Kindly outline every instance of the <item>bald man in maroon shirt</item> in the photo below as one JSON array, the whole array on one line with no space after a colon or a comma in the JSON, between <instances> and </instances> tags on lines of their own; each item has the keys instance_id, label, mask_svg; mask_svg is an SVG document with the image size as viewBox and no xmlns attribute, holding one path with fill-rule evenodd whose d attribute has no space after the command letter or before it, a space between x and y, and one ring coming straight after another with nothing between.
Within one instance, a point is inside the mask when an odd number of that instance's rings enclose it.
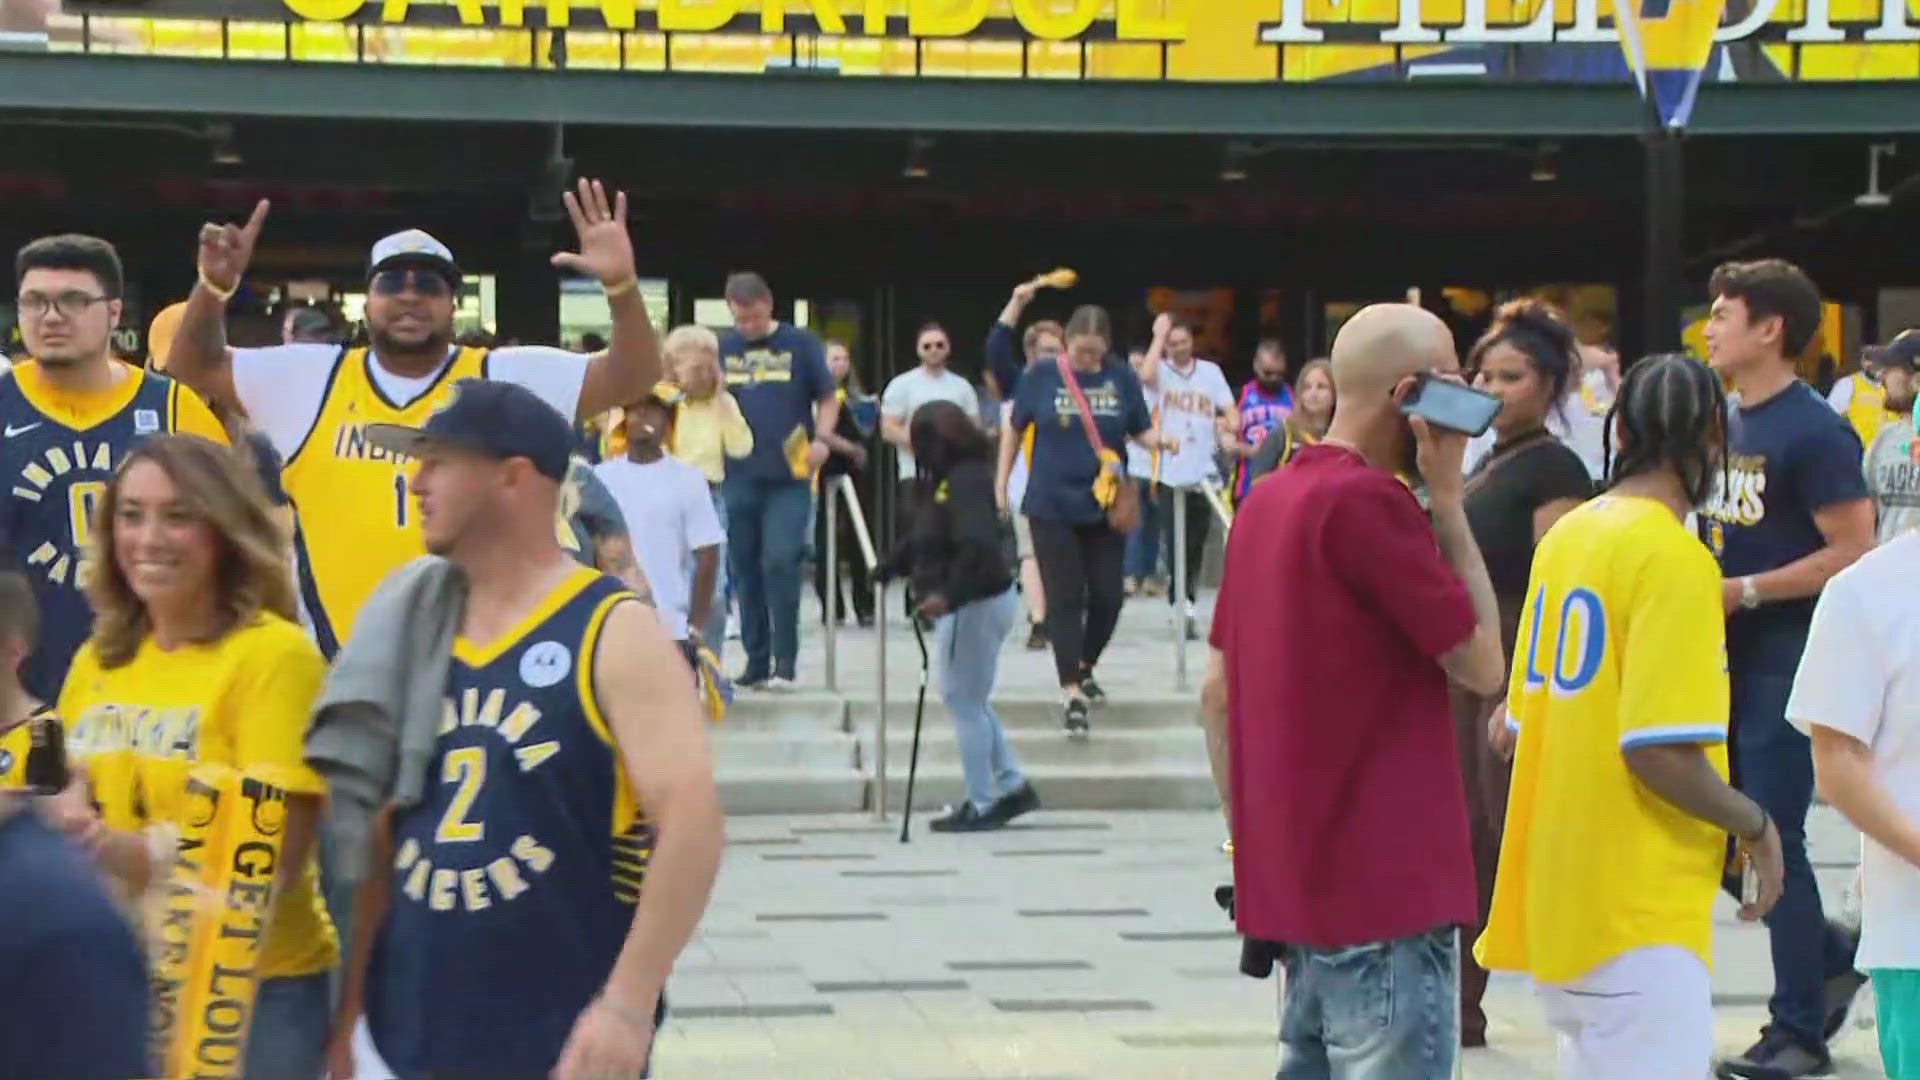
<instances>
[{"instance_id":1,"label":"bald man in maroon shirt","mask_svg":"<svg viewBox=\"0 0 1920 1080\"><path fill-rule=\"evenodd\" d=\"M1398 406L1423 371L1458 379L1453 337L1439 318L1409 305L1373 305L1348 320L1335 341L1332 358L1338 405L1328 436L1251 491L1229 539L1202 708L1211 741L1226 746L1224 791L1234 842L1236 919L1246 937L1277 943L1286 978L1281 1014L1279 1080L1446 1080L1458 1053L1457 928L1477 920L1477 893L1447 691L1450 679L1479 693L1497 693L1506 675L1494 593L1464 517L1460 463L1467 437L1403 417ZM1432 523L1399 478L1425 476Z\"/></svg>"}]
</instances>

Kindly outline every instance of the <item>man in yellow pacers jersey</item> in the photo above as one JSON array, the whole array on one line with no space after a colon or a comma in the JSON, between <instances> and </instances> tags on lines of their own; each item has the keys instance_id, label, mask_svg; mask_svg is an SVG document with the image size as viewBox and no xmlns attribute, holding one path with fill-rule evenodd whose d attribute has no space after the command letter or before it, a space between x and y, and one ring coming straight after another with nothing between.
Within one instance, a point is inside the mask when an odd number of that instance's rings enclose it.
<instances>
[{"instance_id":1,"label":"man in yellow pacers jersey","mask_svg":"<svg viewBox=\"0 0 1920 1080\"><path fill-rule=\"evenodd\" d=\"M38 647L23 669L27 689L48 702L58 695L72 657L90 631L92 615L81 589L80 571L96 503L120 461L137 442L158 432L185 431L226 442L224 430L203 401L171 380L121 362L111 351L110 339L122 316L123 267L113 245L92 236L64 235L38 239L21 248L16 258L19 322L30 356L0 375L0 466L8 493L0 504L0 564L24 571L33 583L43 625Z\"/></svg>"},{"instance_id":2,"label":"man in yellow pacers jersey","mask_svg":"<svg viewBox=\"0 0 1920 1080\"><path fill-rule=\"evenodd\" d=\"M371 946L369 966L348 972L336 1034L348 1032L362 1003L376 1049L399 1077L629 1080L644 1076L667 974L701 918L719 862L723 828L700 711L685 662L654 614L618 582L566 558L550 527L572 440L567 421L520 387L471 379L460 383L452 402L417 428L375 424L367 437L422 462L413 479L427 548L461 570L468 588L445 679L444 716L427 763L425 797L382 817L363 913L379 912L379 924L354 928Z\"/></svg>"},{"instance_id":3,"label":"man in yellow pacers jersey","mask_svg":"<svg viewBox=\"0 0 1920 1080\"><path fill-rule=\"evenodd\" d=\"M1498 745L1517 749L1491 913L1475 954L1486 968L1530 973L1559 1039L1559 1077L1565 1080L1699 1080L1710 1067L1713 1038L1709 970L1713 905L1732 833L1753 883L1739 914L1758 920L1781 894L1783 871L1780 836L1762 807L1727 784L1726 738L1729 709L1719 571L1710 553L1682 527L1684 516L1704 501L1720 469L1725 401L1717 376L1683 355L1646 358L1628 372L1610 417L1620 439L1609 491L1561 519L1537 546L1508 693L1508 714L1488 734Z\"/></svg>"},{"instance_id":4,"label":"man in yellow pacers jersey","mask_svg":"<svg viewBox=\"0 0 1920 1080\"><path fill-rule=\"evenodd\" d=\"M365 313L372 348L344 348L328 344L291 344L262 349L229 349L223 310L248 263L267 210L263 201L244 227L205 225L199 242L199 278L175 336L167 371L210 397L236 405L281 456L284 484L300 521L297 541L303 603L323 652L332 657L372 588L388 571L424 551L406 490L412 462L369 443L363 434L368 423L418 424L448 397L454 380L475 377L519 383L568 418L584 419L641 396L660 376L658 344L637 287L624 192L610 200L600 183L584 180L564 198L580 240L580 251L555 255L555 265L597 278L605 290L613 323L607 351L590 356L544 347L472 349L454 345L454 312L462 275L449 248L422 231L410 230L387 237L373 247Z\"/></svg>"}]
</instances>

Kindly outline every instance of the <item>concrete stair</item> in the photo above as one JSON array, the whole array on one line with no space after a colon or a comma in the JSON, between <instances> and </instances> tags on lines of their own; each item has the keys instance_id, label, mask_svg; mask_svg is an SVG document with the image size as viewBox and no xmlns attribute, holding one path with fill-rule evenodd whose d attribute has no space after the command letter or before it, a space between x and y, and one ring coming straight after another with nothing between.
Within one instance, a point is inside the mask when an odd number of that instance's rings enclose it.
<instances>
[{"instance_id":1,"label":"concrete stair","mask_svg":"<svg viewBox=\"0 0 1920 1080\"><path fill-rule=\"evenodd\" d=\"M1051 696L1011 695L995 702L1015 755L1049 809L1208 809L1217 804L1191 695L1143 698L1135 694L1095 710L1091 738L1071 741L1062 733L1058 700ZM730 815L869 811L877 800L877 701L848 702L829 694L807 693L786 695L742 694L712 737L722 802ZM957 741L944 708L931 693L925 709L915 808L931 809L958 799L962 790ZM903 806L913 727L914 698L889 697L887 735L887 801L892 808Z\"/></svg>"}]
</instances>

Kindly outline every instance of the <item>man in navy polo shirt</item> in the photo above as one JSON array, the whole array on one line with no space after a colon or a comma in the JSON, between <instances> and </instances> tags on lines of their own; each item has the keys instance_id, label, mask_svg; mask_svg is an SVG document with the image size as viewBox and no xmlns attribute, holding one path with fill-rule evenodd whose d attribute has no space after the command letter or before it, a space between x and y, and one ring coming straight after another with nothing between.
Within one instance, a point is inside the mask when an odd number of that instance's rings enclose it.
<instances>
[{"instance_id":1,"label":"man in navy polo shirt","mask_svg":"<svg viewBox=\"0 0 1920 1080\"><path fill-rule=\"evenodd\" d=\"M719 334L719 355L726 382L753 434L753 451L744 458L727 458L722 493L726 508L730 568L740 606L741 640L748 657L747 668L736 682L740 687L790 690L795 680L803 550L811 511L810 480L830 453L818 433L834 431L840 406L819 339L808 330L773 320L773 297L765 280L755 273L735 273L726 282L725 296L736 326Z\"/></svg>"},{"instance_id":2,"label":"man in navy polo shirt","mask_svg":"<svg viewBox=\"0 0 1920 1080\"><path fill-rule=\"evenodd\" d=\"M1806 849L1805 824L1815 785L1809 739L1786 720L1785 710L1818 596L1828 580L1873 546L1874 514L1862 473L1862 444L1848 424L1796 376L1792 358L1806 350L1820 325L1821 301L1815 285L1796 267L1779 259L1721 265L1708 284L1714 299L1706 330L1710 362L1735 388L1728 419L1728 468L1721 487L1700 517L1702 529L1723 570L1731 699L1730 754L1734 782L1772 816L1781 836L1786 873L1784 894L1767 918L1776 983L1768 1023L1754 1047L1719 1066L1720 1077L1776 1079L1830 1075L1832 1065L1824 1043L1860 982L1851 969L1851 942L1828 926ZM1828 978L1836 979L1835 997L1828 1001ZM1736 877L1727 886L1738 897Z\"/></svg>"}]
</instances>

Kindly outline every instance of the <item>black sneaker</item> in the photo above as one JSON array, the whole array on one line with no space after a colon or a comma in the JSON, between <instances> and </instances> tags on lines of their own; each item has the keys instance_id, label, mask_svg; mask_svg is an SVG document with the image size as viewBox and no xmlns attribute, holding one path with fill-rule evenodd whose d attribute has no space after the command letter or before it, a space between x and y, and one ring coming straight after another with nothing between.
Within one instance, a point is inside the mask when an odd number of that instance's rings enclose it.
<instances>
[{"instance_id":1,"label":"black sneaker","mask_svg":"<svg viewBox=\"0 0 1920 1080\"><path fill-rule=\"evenodd\" d=\"M1036 792L1030 783L1023 783L1020 787L999 797L988 810L987 814L1004 824L1040 808L1041 804Z\"/></svg>"},{"instance_id":2,"label":"black sneaker","mask_svg":"<svg viewBox=\"0 0 1920 1080\"><path fill-rule=\"evenodd\" d=\"M1075 696L1070 698L1065 707L1064 716L1064 727L1068 737L1085 738L1090 734L1090 705L1087 697Z\"/></svg>"},{"instance_id":3,"label":"black sneaker","mask_svg":"<svg viewBox=\"0 0 1920 1080\"><path fill-rule=\"evenodd\" d=\"M1080 685L1081 693L1091 705L1104 705L1108 699L1107 695L1103 688L1097 683L1089 672L1082 679Z\"/></svg>"},{"instance_id":4,"label":"black sneaker","mask_svg":"<svg viewBox=\"0 0 1920 1080\"><path fill-rule=\"evenodd\" d=\"M977 811L971 803L962 801L958 806L950 808L944 815L931 821L929 825L930 830L941 833L987 831L1004 827L1005 821L995 816L992 810L984 814Z\"/></svg>"},{"instance_id":5,"label":"black sneaker","mask_svg":"<svg viewBox=\"0 0 1920 1080\"><path fill-rule=\"evenodd\" d=\"M1717 1067L1715 1075L1722 1080L1822 1080L1833 1076L1833 1065L1826 1048L1809 1049L1782 1031L1770 1027L1765 1029L1756 1044L1737 1057L1724 1061Z\"/></svg>"},{"instance_id":6,"label":"black sneaker","mask_svg":"<svg viewBox=\"0 0 1920 1080\"><path fill-rule=\"evenodd\" d=\"M1044 651L1050 647L1050 642L1046 629L1042 623L1034 622L1030 624L1030 632L1026 642L1026 649L1033 651Z\"/></svg>"},{"instance_id":7,"label":"black sneaker","mask_svg":"<svg viewBox=\"0 0 1920 1080\"><path fill-rule=\"evenodd\" d=\"M1845 1026L1858 993L1868 980L1866 976L1853 967L1859 941L1857 935L1839 923L1829 920L1828 932L1833 942L1835 955L1830 962L1839 965L1840 969L1826 979L1824 984L1825 1014L1824 1035L1830 1042Z\"/></svg>"},{"instance_id":8,"label":"black sneaker","mask_svg":"<svg viewBox=\"0 0 1920 1080\"><path fill-rule=\"evenodd\" d=\"M769 681L768 673L751 671L734 678L733 684L736 689L756 691L764 689Z\"/></svg>"}]
</instances>

